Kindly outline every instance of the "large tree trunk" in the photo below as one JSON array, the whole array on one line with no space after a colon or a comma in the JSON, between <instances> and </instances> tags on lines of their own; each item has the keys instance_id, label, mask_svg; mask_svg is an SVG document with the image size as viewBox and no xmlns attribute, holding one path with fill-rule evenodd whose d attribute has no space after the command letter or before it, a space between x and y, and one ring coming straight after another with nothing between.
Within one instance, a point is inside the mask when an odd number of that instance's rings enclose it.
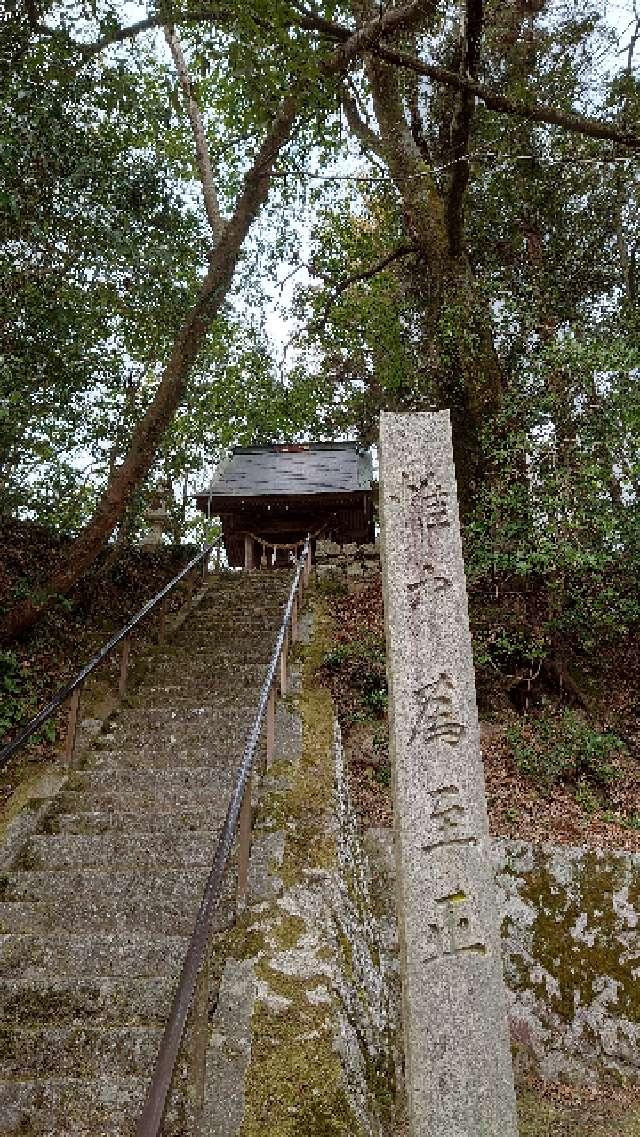
<instances>
[{"instance_id":1,"label":"large tree trunk","mask_svg":"<svg viewBox=\"0 0 640 1137\"><path fill-rule=\"evenodd\" d=\"M397 70L371 56L367 63L381 150L401 201L408 236L420 253L413 275L413 288L423 308L423 350L428 372L439 405L450 410L460 506L463 516L469 512L478 487L488 478L488 465L482 441L483 429L501 410L505 383L493 343L489 313L477 289L469 263L457 241L452 245L447 205L436 184L431 167L421 153L405 115ZM456 316L450 349L444 354L440 343L441 318L445 309ZM459 220L463 203L458 193L455 208Z\"/></svg>"},{"instance_id":2,"label":"large tree trunk","mask_svg":"<svg viewBox=\"0 0 640 1137\"><path fill-rule=\"evenodd\" d=\"M213 254L197 300L179 331L155 396L135 430L125 459L113 472L93 516L65 552L64 561L43 587L43 600L26 600L11 610L0 631L0 638L5 642L28 629L51 604L56 597L68 593L95 558L123 515L131 494L150 469L158 446L183 397L190 372L208 331L228 292L243 242L261 206L266 200L274 162L291 135L300 100L292 96L283 100L270 131L245 179L243 190Z\"/></svg>"}]
</instances>

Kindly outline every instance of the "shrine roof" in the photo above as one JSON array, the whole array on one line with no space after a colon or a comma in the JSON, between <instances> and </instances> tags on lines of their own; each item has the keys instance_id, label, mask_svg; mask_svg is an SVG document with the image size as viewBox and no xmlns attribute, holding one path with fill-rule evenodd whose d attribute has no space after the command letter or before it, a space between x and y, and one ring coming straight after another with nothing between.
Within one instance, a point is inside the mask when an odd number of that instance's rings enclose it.
<instances>
[{"instance_id":1,"label":"shrine roof","mask_svg":"<svg viewBox=\"0 0 640 1137\"><path fill-rule=\"evenodd\" d=\"M353 493L371 491L372 469L371 453L349 442L343 443L318 443L279 445L267 447L239 447L234 449L229 459L218 468L208 489L199 493L197 497L251 497Z\"/></svg>"}]
</instances>

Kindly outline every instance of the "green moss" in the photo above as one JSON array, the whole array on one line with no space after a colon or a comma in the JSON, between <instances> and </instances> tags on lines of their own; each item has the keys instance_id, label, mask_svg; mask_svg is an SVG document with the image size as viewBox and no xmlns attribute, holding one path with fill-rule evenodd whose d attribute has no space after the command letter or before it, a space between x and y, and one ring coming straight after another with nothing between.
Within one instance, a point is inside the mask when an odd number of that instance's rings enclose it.
<instances>
[{"instance_id":1,"label":"green moss","mask_svg":"<svg viewBox=\"0 0 640 1137\"><path fill-rule=\"evenodd\" d=\"M295 948L306 929L305 921L300 917L286 913L277 917L275 923L270 926L270 940L274 942L279 950L287 950Z\"/></svg>"},{"instance_id":2,"label":"green moss","mask_svg":"<svg viewBox=\"0 0 640 1137\"><path fill-rule=\"evenodd\" d=\"M279 830L285 833L285 853L280 873L286 888L302 882L308 870L329 868L335 861L335 843L327 833L321 821L333 807L334 791L333 746L333 706L329 691L314 684L313 678L325 654L328 619L324 605L316 596L313 606L316 632L310 644L304 648L302 690L296 701L296 710L301 715L303 737L301 754L298 763L275 761L269 771L270 776L289 778L289 787L284 790L274 790L267 794L259 815L260 823L267 831Z\"/></svg>"},{"instance_id":3,"label":"green moss","mask_svg":"<svg viewBox=\"0 0 640 1137\"><path fill-rule=\"evenodd\" d=\"M353 1137L362 1131L346 1096L340 1060L334 1049L334 1022L329 1005L311 1001L307 995L315 988L326 985L326 977L320 972L302 978L278 971L269 960L277 951L295 949L306 928L303 918L287 913L275 902L261 916L268 947L256 964L256 975L277 998L287 1000L287 1010L280 1012L260 1003L252 1018L252 1057L247 1076L245 1115L240 1137L336 1137ZM327 622L322 603L314 598L315 636L303 652L303 683L296 705L302 720L302 750L296 765L275 763L269 774L290 778L289 788L269 793L262 811L263 823L285 834L284 859L280 874L287 889L304 882L309 871L328 868L335 863L336 847L324 821L334 806L333 707L329 692L313 683L314 675L326 651L322 633Z\"/></svg>"},{"instance_id":4,"label":"green moss","mask_svg":"<svg viewBox=\"0 0 640 1137\"><path fill-rule=\"evenodd\" d=\"M248 1071L245 1114L239 1137L343 1137L354 1137L362 1132L345 1094L339 1060L333 1048L333 1035L326 1007L310 1003L306 993L324 979L321 975L302 979L276 972L264 964L259 969L260 976L267 981L273 993L289 1000L287 1010L280 1014L261 1005L253 1014L252 1060Z\"/></svg>"},{"instance_id":5,"label":"green moss","mask_svg":"<svg viewBox=\"0 0 640 1137\"><path fill-rule=\"evenodd\" d=\"M561 886L550 872L544 850L538 847L534 853L534 869L524 877L521 896L537 912L533 932L532 955L558 983L558 993L549 992L543 980L534 985L526 968L513 961L519 973L516 986L531 989L567 1022L573 1021L577 999L582 1007L590 1005L601 991L601 979L606 976L615 982L617 991L612 1009L616 1015L640 1023L640 987L634 979L629 962L622 958L620 933L623 927L613 908L612 894L624 886L627 871L624 859L614 854L600 855L588 849L581 858L570 887ZM640 901L640 882L634 880L629 886L629 902L637 911ZM571 934L579 918L586 922L579 939Z\"/></svg>"}]
</instances>

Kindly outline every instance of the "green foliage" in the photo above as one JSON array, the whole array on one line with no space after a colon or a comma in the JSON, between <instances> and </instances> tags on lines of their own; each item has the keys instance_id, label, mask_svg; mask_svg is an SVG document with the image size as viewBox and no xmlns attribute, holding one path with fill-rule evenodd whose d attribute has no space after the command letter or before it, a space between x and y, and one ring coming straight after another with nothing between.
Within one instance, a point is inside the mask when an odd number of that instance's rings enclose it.
<instances>
[{"instance_id":1,"label":"green foliage","mask_svg":"<svg viewBox=\"0 0 640 1137\"><path fill-rule=\"evenodd\" d=\"M547 711L523 723L516 723L508 729L506 737L518 769L549 790L558 781L572 781L578 783L577 800L586 809L593 793L589 783L604 789L620 775L613 759L623 750L623 742L614 735L601 733L593 729L582 716L569 708L559 713Z\"/></svg>"},{"instance_id":2,"label":"green foliage","mask_svg":"<svg viewBox=\"0 0 640 1137\"><path fill-rule=\"evenodd\" d=\"M375 768L374 775L376 781L381 785L387 787L391 786L391 768L388 761L382 763Z\"/></svg>"},{"instance_id":3,"label":"green foliage","mask_svg":"<svg viewBox=\"0 0 640 1137\"><path fill-rule=\"evenodd\" d=\"M340 644L324 657L323 668L330 676L339 677L354 690L358 693L361 709L367 716L384 717L388 703L388 694L385 663L385 643L374 637L364 635L359 639L354 639L345 644Z\"/></svg>"},{"instance_id":4,"label":"green foliage","mask_svg":"<svg viewBox=\"0 0 640 1137\"><path fill-rule=\"evenodd\" d=\"M33 682L28 672L22 668L14 652L8 651L0 651L0 738L8 735L36 711L37 696ZM45 738L49 741L54 741L56 733L54 721L48 721L35 737L35 741Z\"/></svg>"}]
</instances>

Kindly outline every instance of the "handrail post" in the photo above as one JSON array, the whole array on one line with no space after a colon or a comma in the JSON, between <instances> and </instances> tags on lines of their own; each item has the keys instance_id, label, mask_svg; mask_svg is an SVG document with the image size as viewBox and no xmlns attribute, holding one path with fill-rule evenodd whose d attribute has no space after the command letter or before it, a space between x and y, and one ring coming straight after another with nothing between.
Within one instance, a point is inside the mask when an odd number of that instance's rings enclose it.
<instances>
[{"instance_id":1,"label":"handrail post","mask_svg":"<svg viewBox=\"0 0 640 1137\"><path fill-rule=\"evenodd\" d=\"M243 909L246 905L251 838L252 804L252 779L250 774L246 784L238 824L238 859L236 900L238 909Z\"/></svg>"},{"instance_id":2,"label":"handrail post","mask_svg":"<svg viewBox=\"0 0 640 1137\"><path fill-rule=\"evenodd\" d=\"M244 541L244 567L245 571L252 570L254 566L253 559L253 539L247 534L245 534Z\"/></svg>"},{"instance_id":3,"label":"handrail post","mask_svg":"<svg viewBox=\"0 0 640 1137\"><path fill-rule=\"evenodd\" d=\"M186 595L185 604L189 605L192 600L195 587L195 574L192 570L186 578Z\"/></svg>"},{"instance_id":4,"label":"handrail post","mask_svg":"<svg viewBox=\"0 0 640 1137\"><path fill-rule=\"evenodd\" d=\"M131 643L131 636L126 636L122 643L122 647L119 678L118 685L118 694L121 699L124 695L126 686L128 671Z\"/></svg>"},{"instance_id":5,"label":"handrail post","mask_svg":"<svg viewBox=\"0 0 640 1137\"><path fill-rule=\"evenodd\" d=\"M280 656L280 691L281 697L285 696L287 692L287 665L288 643L288 629L285 633Z\"/></svg>"},{"instance_id":6,"label":"handrail post","mask_svg":"<svg viewBox=\"0 0 640 1137\"><path fill-rule=\"evenodd\" d=\"M202 560L202 582L203 586L206 583L208 574L208 557L206 552Z\"/></svg>"},{"instance_id":7,"label":"handrail post","mask_svg":"<svg viewBox=\"0 0 640 1137\"><path fill-rule=\"evenodd\" d=\"M158 643L163 643L165 638L166 625L167 605L167 601L162 601L159 607L158 630Z\"/></svg>"},{"instance_id":8,"label":"handrail post","mask_svg":"<svg viewBox=\"0 0 640 1137\"><path fill-rule=\"evenodd\" d=\"M69 711L67 733L65 748L65 762L68 766L72 764L75 748L80 702L81 686L77 686L72 694L69 703Z\"/></svg>"},{"instance_id":9,"label":"handrail post","mask_svg":"<svg viewBox=\"0 0 640 1137\"><path fill-rule=\"evenodd\" d=\"M291 640L293 644L297 639L298 621L298 596L296 595L293 600L291 618Z\"/></svg>"},{"instance_id":10,"label":"handrail post","mask_svg":"<svg viewBox=\"0 0 640 1137\"><path fill-rule=\"evenodd\" d=\"M308 585L310 576L311 566L311 546L309 543L306 555L304 559L304 566L302 575L304 579L304 583L305 587Z\"/></svg>"},{"instance_id":11,"label":"handrail post","mask_svg":"<svg viewBox=\"0 0 640 1137\"><path fill-rule=\"evenodd\" d=\"M269 769L273 760L275 747L275 688L272 684L269 694L266 711L266 768Z\"/></svg>"}]
</instances>

